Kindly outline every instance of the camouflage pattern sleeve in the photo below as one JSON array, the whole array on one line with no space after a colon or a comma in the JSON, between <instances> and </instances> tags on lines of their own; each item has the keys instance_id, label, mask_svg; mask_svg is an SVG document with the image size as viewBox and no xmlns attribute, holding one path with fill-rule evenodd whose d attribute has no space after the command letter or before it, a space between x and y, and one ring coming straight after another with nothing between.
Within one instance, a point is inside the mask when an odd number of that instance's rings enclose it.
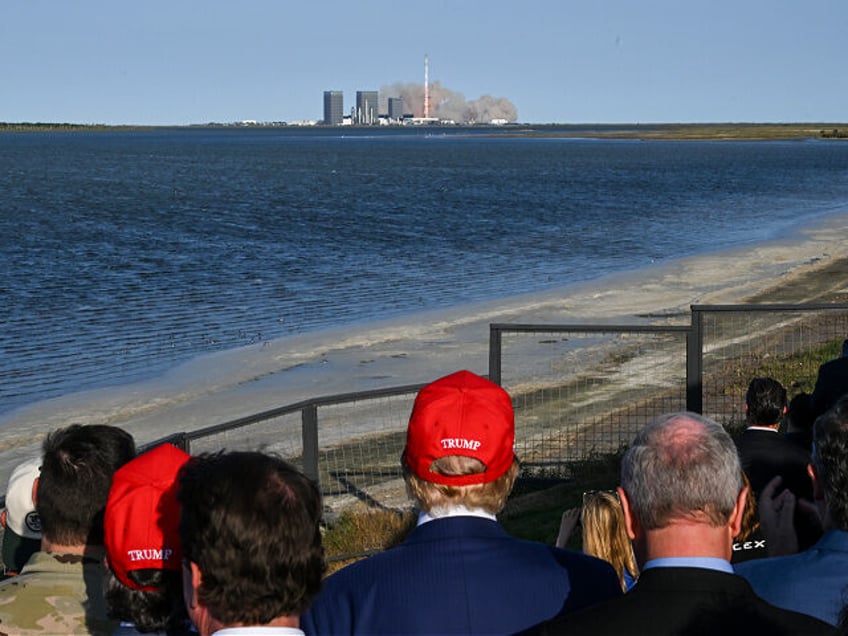
<instances>
[{"instance_id":1,"label":"camouflage pattern sleeve","mask_svg":"<svg viewBox=\"0 0 848 636\"><path fill-rule=\"evenodd\" d=\"M108 618L104 592L105 569L101 560L77 555L52 554L37 552L28 562L21 574L0 582L0 636L25 636L32 634L56 636L81 635L111 636L119 622Z\"/></svg>"}]
</instances>

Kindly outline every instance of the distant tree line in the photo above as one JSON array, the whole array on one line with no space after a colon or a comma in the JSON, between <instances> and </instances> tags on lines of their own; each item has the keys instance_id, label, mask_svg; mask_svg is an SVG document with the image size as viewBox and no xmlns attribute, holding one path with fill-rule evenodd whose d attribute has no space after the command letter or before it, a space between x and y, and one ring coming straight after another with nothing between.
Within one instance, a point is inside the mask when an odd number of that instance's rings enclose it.
<instances>
[{"instance_id":1,"label":"distant tree line","mask_svg":"<svg viewBox=\"0 0 848 636\"><path fill-rule=\"evenodd\" d=\"M820 134L821 138L837 138L841 139L844 138L848 138L848 131L834 128L836 129L829 131L822 130Z\"/></svg>"},{"instance_id":2,"label":"distant tree line","mask_svg":"<svg viewBox=\"0 0 848 636\"><path fill-rule=\"evenodd\" d=\"M10 123L4 122L0 122L0 132L16 132L39 131L67 131L90 130L138 129L143 128L138 126L111 126L103 124L89 124L55 123L27 122Z\"/></svg>"}]
</instances>

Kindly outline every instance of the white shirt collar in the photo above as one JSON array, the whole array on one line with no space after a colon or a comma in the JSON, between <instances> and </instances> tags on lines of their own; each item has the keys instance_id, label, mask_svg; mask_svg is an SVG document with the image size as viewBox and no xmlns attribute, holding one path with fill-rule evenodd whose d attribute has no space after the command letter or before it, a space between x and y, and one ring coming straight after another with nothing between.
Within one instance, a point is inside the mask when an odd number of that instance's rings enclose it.
<instances>
[{"instance_id":1,"label":"white shirt collar","mask_svg":"<svg viewBox=\"0 0 848 636\"><path fill-rule=\"evenodd\" d=\"M438 519L451 517L468 516L483 518L489 520L496 521L495 515L481 509L473 508L468 508L464 506L455 506L448 508L435 508L428 513L423 511L419 512L417 525L420 526L428 522Z\"/></svg>"},{"instance_id":2,"label":"white shirt collar","mask_svg":"<svg viewBox=\"0 0 848 636\"><path fill-rule=\"evenodd\" d=\"M244 626L242 627L235 627L223 628L214 632L211 636L234 636L248 634L252 636L304 636L304 632L300 628L288 627L250 626Z\"/></svg>"}]
</instances>

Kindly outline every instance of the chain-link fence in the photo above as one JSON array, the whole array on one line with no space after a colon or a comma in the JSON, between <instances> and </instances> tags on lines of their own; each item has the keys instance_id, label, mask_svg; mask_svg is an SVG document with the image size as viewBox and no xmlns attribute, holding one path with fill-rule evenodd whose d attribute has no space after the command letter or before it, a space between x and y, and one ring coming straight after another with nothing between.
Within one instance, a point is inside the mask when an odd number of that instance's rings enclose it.
<instances>
[{"instance_id":1,"label":"chain-link fence","mask_svg":"<svg viewBox=\"0 0 848 636\"><path fill-rule=\"evenodd\" d=\"M658 414L686 409L702 413L733 429L744 426L746 388L753 377L771 376L786 386L790 398L800 393L812 393L819 365L839 355L842 341L848 336L848 305L841 304L693 306L688 324L638 326L616 325L521 325L499 324L490 326L490 377L510 391L516 408L517 446L526 467L566 474L572 462L623 449L644 424Z\"/></svg>"},{"instance_id":2,"label":"chain-link fence","mask_svg":"<svg viewBox=\"0 0 848 636\"><path fill-rule=\"evenodd\" d=\"M599 454L618 451L656 413L683 410L686 406L686 338L690 331L689 326L664 326L588 325L576 326L492 325L490 375L512 395L516 413L516 449L526 473L565 473L571 463Z\"/></svg>"},{"instance_id":3,"label":"chain-link fence","mask_svg":"<svg viewBox=\"0 0 848 636\"><path fill-rule=\"evenodd\" d=\"M694 306L691 315L673 318L660 325L491 325L490 376L511 394L516 412L516 449L526 473L567 475L574 462L622 449L648 420L661 413L687 409L701 412L729 426L740 425L744 417L744 396L749 380L767 374L784 383L791 395L812 390L819 364L838 355L841 343L848 333L848 304L819 305ZM423 384L315 399L169 438L193 453L221 449L259 449L277 452L302 467L307 474L318 480L329 506L339 509L359 500L372 507L402 508L406 503L399 461L412 402Z\"/></svg>"},{"instance_id":4,"label":"chain-link fence","mask_svg":"<svg viewBox=\"0 0 848 636\"><path fill-rule=\"evenodd\" d=\"M702 412L733 429L744 425L745 392L752 377L774 377L786 387L790 399L800 393L812 393L820 364L840 355L842 342L848 335L848 305L773 305L693 306L692 311L693 333L699 334L702 357Z\"/></svg>"}]
</instances>

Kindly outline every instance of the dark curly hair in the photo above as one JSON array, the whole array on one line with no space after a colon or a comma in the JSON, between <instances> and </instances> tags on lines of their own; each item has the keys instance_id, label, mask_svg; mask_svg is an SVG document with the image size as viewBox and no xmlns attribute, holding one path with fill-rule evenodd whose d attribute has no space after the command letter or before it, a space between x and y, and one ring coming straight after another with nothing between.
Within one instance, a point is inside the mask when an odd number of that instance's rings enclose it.
<instances>
[{"instance_id":1,"label":"dark curly hair","mask_svg":"<svg viewBox=\"0 0 848 636\"><path fill-rule=\"evenodd\" d=\"M319 526L322 510L321 496L315 484L294 467L277 457L256 452L224 452L192 458L182 469L179 480L179 500L182 506L180 533L185 559L196 564L202 575L202 582L196 593L198 599L214 618L223 624L262 625L279 616L298 615L305 611L320 588L325 567Z\"/></svg>"},{"instance_id":2,"label":"dark curly hair","mask_svg":"<svg viewBox=\"0 0 848 636\"><path fill-rule=\"evenodd\" d=\"M41 470L37 490L36 509L40 516L43 535L55 543L70 545L103 545L103 515L114 472L135 457L135 445L131 435L119 428L107 425L74 425L52 431L44 440Z\"/></svg>"},{"instance_id":3,"label":"dark curly hair","mask_svg":"<svg viewBox=\"0 0 848 636\"><path fill-rule=\"evenodd\" d=\"M107 574L106 600L111 618L133 623L137 631L142 633L159 632L177 632L182 633L188 630L190 624L183 599L181 571L154 569L130 570L129 575L138 585L156 587L157 591L144 591L131 589L122 584L110 570Z\"/></svg>"},{"instance_id":4,"label":"dark curly hair","mask_svg":"<svg viewBox=\"0 0 848 636\"><path fill-rule=\"evenodd\" d=\"M771 426L780 422L787 406L787 392L781 383L771 377L759 377L752 380L749 385L746 395L746 402L748 409L747 418L750 425Z\"/></svg>"},{"instance_id":5,"label":"dark curly hair","mask_svg":"<svg viewBox=\"0 0 848 636\"><path fill-rule=\"evenodd\" d=\"M841 398L832 408L817 418L814 427L814 439L812 457L812 463L825 494L829 515L835 527L843 531L848 530L848 395Z\"/></svg>"}]
</instances>

